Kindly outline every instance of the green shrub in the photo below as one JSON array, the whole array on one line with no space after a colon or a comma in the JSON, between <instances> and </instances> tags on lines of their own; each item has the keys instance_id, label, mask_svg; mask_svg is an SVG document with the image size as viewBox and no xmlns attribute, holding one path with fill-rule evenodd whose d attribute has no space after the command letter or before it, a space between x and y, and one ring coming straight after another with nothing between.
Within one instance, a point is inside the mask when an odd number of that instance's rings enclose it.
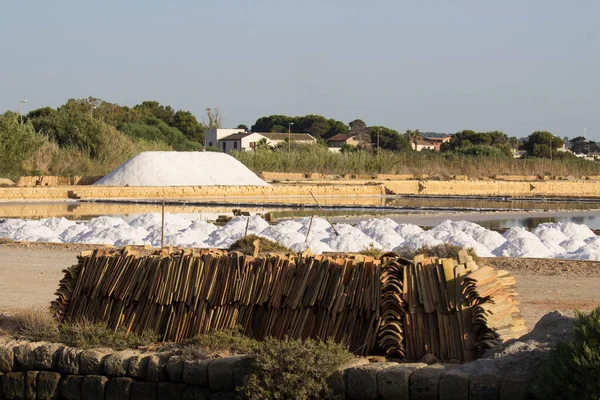
<instances>
[{"instance_id":1,"label":"green shrub","mask_svg":"<svg viewBox=\"0 0 600 400\"><path fill-rule=\"evenodd\" d=\"M60 341L66 345L85 349L99 347L109 347L115 350L120 350L147 346L158 342L159 338L156 334L150 331L146 331L141 334L129 333L129 335L124 327L114 330L107 328L104 323L92 323L84 320L76 322L64 324L60 326Z\"/></svg>"},{"instance_id":2,"label":"green shrub","mask_svg":"<svg viewBox=\"0 0 600 400\"><path fill-rule=\"evenodd\" d=\"M379 258L384 252L382 249L375 247L373 243L370 244L359 252L359 254L372 257Z\"/></svg>"},{"instance_id":3,"label":"green shrub","mask_svg":"<svg viewBox=\"0 0 600 400\"><path fill-rule=\"evenodd\" d=\"M445 243L440 245L431 246L425 245L414 251L408 250L401 252L401 256L410 259L414 258L417 254L422 254L428 257L449 258L458 259L458 253L463 247L453 245L451 244ZM473 248L467 248L467 253L476 261L480 260Z\"/></svg>"},{"instance_id":4,"label":"green shrub","mask_svg":"<svg viewBox=\"0 0 600 400\"><path fill-rule=\"evenodd\" d=\"M251 371L246 377L243 385L237 389L239 394L250 400L269 399L295 399L299 400L312 399L320 399L329 396L326 379L341 366L354 358L343 345L329 342L310 340L280 340L268 338L256 345L253 354L254 358Z\"/></svg>"},{"instance_id":5,"label":"green shrub","mask_svg":"<svg viewBox=\"0 0 600 400\"><path fill-rule=\"evenodd\" d=\"M15 333L18 338L35 341L59 342L69 346L84 348L109 347L118 350L150 345L159 341L158 336L152 332L146 331L139 335L134 333L127 334L126 329L122 327L116 330L109 329L102 323L91 323L85 320L59 325L50 312L46 309L29 309L25 310L19 310L10 317L17 328Z\"/></svg>"},{"instance_id":6,"label":"green shrub","mask_svg":"<svg viewBox=\"0 0 600 400\"><path fill-rule=\"evenodd\" d=\"M22 123L17 114L12 112L7 112L0 115L0 177L16 178L24 173L24 162L30 158L42 145L44 141L42 137L36 134L31 123Z\"/></svg>"},{"instance_id":7,"label":"green shrub","mask_svg":"<svg viewBox=\"0 0 600 400\"><path fill-rule=\"evenodd\" d=\"M212 352L225 351L235 354L247 354L251 353L258 342L254 339L247 337L238 329L227 329L225 330L214 331L208 334L200 335L190 340L190 343Z\"/></svg>"},{"instance_id":8,"label":"green shrub","mask_svg":"<svg viewBox=\"0 0 600 400\"><path fill-rule=\"evenodd\" d=\"M578 312L577 321L571 339L566 342L558 342L551 351L550 357L541 377L534 385L533 391L537 399L570 399L585 400L600 399L600 306L587 315Z\"/></svg>"},{"instance_id":9,"label":"green shrub","mask_svg":"<svg viewBox=\"0 0 600 400\"><path fill-rule=\"evenodd\" d=\"M196 141L192 141L187 137L178 129L169 125L157 118L153 117L147 117L141 121L127 123L123 123L118 126L119 130L132 138L143 139L149 141L162 142L172 147L172 149L182 151L192 151L202 149L202 144Z\"/></svg>"},{"instance_id":10,"label":"green shrub","mask_svg":"<svg viewBox=\"0 0 600 400\"><path fill-rule=\"evenodd\" d=\"M232 244L229 249L231 251L238 251L244 254L252 255L254 252L254 241L259 239L259 249L260 253L285 252L289 252L290 249L276 242L266 238L251 234L252 235L247 235L239 239Z\"/></svg>"}]
</instances>

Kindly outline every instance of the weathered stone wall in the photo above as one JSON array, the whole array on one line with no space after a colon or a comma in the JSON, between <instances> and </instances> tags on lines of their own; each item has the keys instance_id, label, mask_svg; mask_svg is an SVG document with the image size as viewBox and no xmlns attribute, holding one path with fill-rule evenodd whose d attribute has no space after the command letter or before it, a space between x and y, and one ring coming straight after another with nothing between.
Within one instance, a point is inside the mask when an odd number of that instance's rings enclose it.
<instances>
[{"instance_id":1,"label":"weathered stone wall","mask_svg":"<svg viewBox=\"0 0 600 400\"><path fill-rule=\"evenodd\" d=\"M158 399L235 399L235 388L242 383L251 361L247 355L208 360L186 360L178 356L132 350L114 352L106 349L84 350L51 343L18 341L0 344L0 399L12 400L21 399L122 399L143 400ZM507 362L499 362L493 359L483 359L465 365L412 363L408 364L388 362L370 364L364 359L359 359L352 365L342 369L329 378L329 385L341 397L347 399L412 399L517 400L527 398L528 387L546 355L538 351L534 356L523 357Z\"/></svg>"},{"instance_id":2,"label":"weathered stone wall","mask_svg":"<svg viewBox=\"0 0 600 400\"><path fill-rule=\"evenodd\" d=\"M195 198L224 199L238 197L310 197L311 192L317 197L380 196L385 194L385 189L383 185L373 184L375 185L304 185L240 186L188 186L166 187L114 187L104 186L22 187L0 187L0 200L56 200L79 199L186 199Z\"/></svg>"},{"instance_id":3,"label":"weathered stone wall","mask_svg":"<svg viewBox=\"0 0 600 400\"><path fill-rule=\"evenodd\" d=\"M10 201L27 200L109 199L209 199L226 200L230 198L252 198L305 197L311 199L310 193L322 198L333 197L345 198L340 203L346 204L349 197L380 196L385 194L412 195L458 196L470 195L475 196L553 196L576 197L600 197L600 180L562 180L514 181L480 180L457 180L448 181L430 180L399 180L379 181L367 180L345 181L336 181L329 184L305 183L295 183L277 184L266 187L252 186L201 186L161 187L116 187L94 186L66 186L0 187L0 200Z\"/></svg>"},{"instance_id":4,"label":"weathered stone wall","mask_svg":"<svg viewBox=\"0 0 600 400\"><path fill-rule=\"evenodd\" d=\"M103 177L101 176L74 176L70 177L66 176L21 176L15 184L20 187L45 186L60 186L83 185L91 185Z\"/></svg>"},{"instance_id":5,"label":"weathered stone wall","mask_svg":"<svg viewBox=\"0 0 600 400\"><path fill-rule=\"evenodd\" d=\"M395 194L411 194L445 196L471 195L480 196L567 196L600 197L600 181L538 181L534 182L512 181L431 181L402 181L386 183L386 188Z\"/></svg>"},{"instance_id":6,"label":"weathered stone wall","mask_svg":"<svg viewBox=\"0 0 600 400\"><path fill-rule=\"evenodd\" d=\"M114 352L109 350L83 350L50 343L35 343L22 341L0 345L0 399L12 400L21 399L100 399L105 400L129 399L136 400L165 399L235 399L235 387L241 384L249 361L248 356L240 356L210 360L185 360L178 356L171 356L161 353L144 353L132 350Z\"/></svg>"}]
</instances>

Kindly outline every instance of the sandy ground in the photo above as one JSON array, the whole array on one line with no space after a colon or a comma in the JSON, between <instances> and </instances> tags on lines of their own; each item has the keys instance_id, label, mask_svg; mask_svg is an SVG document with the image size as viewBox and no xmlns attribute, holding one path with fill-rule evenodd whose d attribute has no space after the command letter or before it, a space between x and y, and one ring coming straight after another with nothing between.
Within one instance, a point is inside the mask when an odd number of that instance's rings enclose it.
<instances>
[{"instance_id":1,"label":"sandy ground","mask_svg":"<svg viewBox=\"0 0 600 400\"><path fill-rule=\"evenodd\" d=\"M571 314L577 309L583 311L590 310L600 304L600 263L596 262L532 259L490 258L482 260L481 264L486 263L495 267L509 270L516 277L522 313L530 330L545 313L555 310ZM61 270L76 263L76 257L79 251L95 247L88 245L58 245L33 243L28 245L18 244L0 244L0 314L17 308L46 307L54 297L54 292L63 274Z\"/></svg>"}]
</instances>

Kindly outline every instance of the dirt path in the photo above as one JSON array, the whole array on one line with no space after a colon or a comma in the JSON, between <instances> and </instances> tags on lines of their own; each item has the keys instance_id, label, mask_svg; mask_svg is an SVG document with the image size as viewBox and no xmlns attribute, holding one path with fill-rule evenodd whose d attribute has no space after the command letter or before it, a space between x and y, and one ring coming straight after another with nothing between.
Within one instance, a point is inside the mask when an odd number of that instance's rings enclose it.
<instances>
[{"instance_id":1,"label":"dirt path","mask_svg":"<svg viewBox=\"0 0 600 400\"><path fill-rule=\"evenodd\" d=\"M13 308L44 307L54 298L53 294L63 274L61 270L76 263L77 251L59 250L22 249L0 246L0 311L5 311Z\"/></svg>"},{"instance_id":2,"label":"dirt path","mask_svg":"<svg viewBox=\"0 0 600 400\"><path fill-rule=\"evenodd\" d=\"M600 263L593 262L529 259L492 258L481 261L496 267L509 270L517 278L517 287L520 295L521 311L530 329L543 315L554 310L571 313L576 309L583 310L590 310L600 304ZM62 275L61 270L76 263L76 257L80 250L94 247L83 245L55 245L31 244L26 247L19 244L0 245L0 312L17 308L38 307L46 307L54 297L54 292Z\"/></svg>"}]
</instances>

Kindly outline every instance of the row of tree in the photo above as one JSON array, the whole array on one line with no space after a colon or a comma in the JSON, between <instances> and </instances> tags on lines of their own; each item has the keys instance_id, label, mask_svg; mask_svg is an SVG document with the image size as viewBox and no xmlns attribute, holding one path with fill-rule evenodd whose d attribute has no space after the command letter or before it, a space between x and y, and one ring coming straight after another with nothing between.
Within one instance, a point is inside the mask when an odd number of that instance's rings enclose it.
<instances>
[{"instance_id":1,"label":"row of tree","mask_svg":"<svg viewBox=\"0 0 600 400\"><path fill-rule=\"evenodd\" d=\"M223 121L219 109L206 109L205 121L201 122L189 111L173 109L170 105L163 105L156 101L146 101L132 107L122 106L91 97L87 99L71 99L56 109L46 107L31 111L24 117L24 121L31 124L36 132L45 136L62 147L76 147L87 150L93 158L97 153L101 126L98 122L112 126L130 138L165 144L175 150L198 150L204 148L204 130L208 128L220 128ZM237 127L255 132L308 132L324 145L328 139L340 134L354 136L359 142L359 148L368 149L377 148L394 151L407 151L415 148L424 135L418 130L409 130L404 133L384 126L369 126L362 120L356 119L347 124L341 121L317 115L296 116L272 115L259 118L250 128L242 123ZM525 150L529 156L552 158L565 141L545 131L538 131L521 140L498 131L482 132L463 130L453 135L448 143L444 143L439 150L443 152L454 152L477 155L512 155L513 151L519 149ZM594 152L600 150L600 145L580 137L571 141L573 152ZM345 151L355 150L345 145Z\"/></svg>"}]
</instances>

